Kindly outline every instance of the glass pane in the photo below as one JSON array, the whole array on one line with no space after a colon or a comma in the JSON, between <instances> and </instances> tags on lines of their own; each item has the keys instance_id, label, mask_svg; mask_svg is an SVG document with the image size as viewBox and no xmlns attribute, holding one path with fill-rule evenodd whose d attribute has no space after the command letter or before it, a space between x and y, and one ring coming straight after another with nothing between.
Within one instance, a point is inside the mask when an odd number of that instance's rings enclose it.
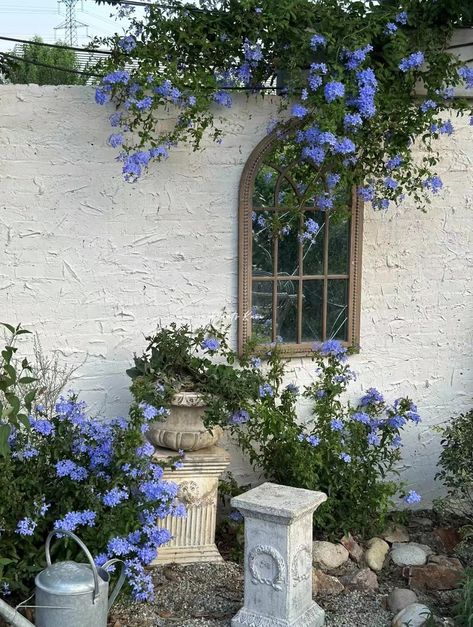
<instances>
[{"instance_id":1,"label":"glass pane","mask_svg":"<svg viewBox=\"0 0 473 627\"><path fill-rule=\"evenodd\" d=\"M344 217L337 218L333 216L330 218L329 233L328 258L328 274L348 274L349 270L349 256L350 234L350 222L348 218Z\"/></svg>"},{"instance_id":2,"label":"glass pane","mask_svg":"<svg viewBox=\"0 0 473 627\"><path fill-rule=\"evenodd\" d=\"M274 196L275 192L275 186L279 173L268 165L263 165L258 172L255 180L253 192L253 207L271 207L275 206L275 200Z\"/></svg>"},{"instance_id":3,"label":"glass pane","mask_svg":"<svg viewBox=\"0 0 473 627\"><path fill-rule=\"evenodd\" d=\"M292 208L297 207L299 203L297 195L289 181L286 179L282 179L279 188L277 195L277 205Z\"/></svg>"},{"instance_id":4,"label":"glass pane","mask_svg":"<svg viewBox=\"0 0 473 627\"><path fill-rule=\"evenodd\" d=\"M298 291L298 281L278 281L276 331L276 335L280 336L282 342L296 342L297 338L297 313Z\"/></svg>"},{"instance_id":5,"label":"glass pane","mask_svg":"<svg viewBox=\"0 0 473 627\"><path fill-rule=\"evenodd\" d=\"M302 315L302 342L318 341L322 339L323 291L323 280L310 280L303 282Z\"/></svg>"},{"instance_id":6,"label":"glass pane","mask_svg":"<svg viewBox=\"0 0 473 627\"><path fill-rule=\"evenodd\" d=\"M303 240L303 275L319 275L323 274L324 244L325 228L324 221L325 217L321 212L318 211L314 212L305 212L305 220L314 220L319 226L319 230L315 236L313 235L308 239Z\"/></svg>"},{"instance_id":7,"label":"glass pane","mask_svg":"<svg viewBox=\"0 0 473 627\"><path fill-rule=\"evenodd\" d=\"M270 342L272 339L272 297L273 281L253 281L252 298L252 335L262 342Z\"/></svg>"},{"instance_id":8,"label":"glass pane","mask_svg":"<svg viewBox=\"0 0 473 627\"><path fill-rule=\"evenodd\" d=\"M267 211L254 211L252 220L253 224L253 242L252 261L253 275L258 276L273 275L273 240L272 217L272 213Z\"/></svg>"},{"instance_id":9,"label":"glass pane","mask_svg":"<svg viewBox=\"0 0 473 627\"><path fill-rule=\"evenodd\" d=\"M348 279L339 279L337 280L329 280L327 296L328 300L327 313L327 337L344 341L348 339Z\"/></svg>"},{"instance_id":10,"label":"glass pane","mask_svg":"<svg viewBox=\"0 0 473 627\"><path fill-rule=\"evenodd\" d=\"M299 273L299 249L298 230L289 224L290 232L283 231L280 236L278 242L278 274L295 275Z\"/></svg>"},{"instance_id":11,"label":"glass pane","mask_svg":"<svg viewBox=\"0 0 473 627\"><path fill-rule=\"evenodd\" d=\"M318 182L321 176L320 172L315 169L312 165L304 161L299 161L292 166L289 172L290 177L294 182L297 191L299 195L299 203L305 206L314 206L314 198L315 190L318 186Z\"/></svg>"}]
</instances>

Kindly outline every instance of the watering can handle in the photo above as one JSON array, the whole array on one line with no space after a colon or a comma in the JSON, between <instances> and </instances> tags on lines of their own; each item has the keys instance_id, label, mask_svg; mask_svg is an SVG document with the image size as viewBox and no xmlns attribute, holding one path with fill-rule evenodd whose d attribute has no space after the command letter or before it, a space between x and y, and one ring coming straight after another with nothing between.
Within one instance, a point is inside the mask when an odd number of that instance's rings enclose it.
<instances>
[{"instance_id":1,"label":"watering can handle","mask_svg":"<svg viewBox=\"0 0 473 627\"><path fill-rule=\"evenodd\" d=\"M108 610L110 610L118 595L125 581L126 574L125 569L125 564L122 560L114 558L109 560L103 564L102 569L107 570L111 566L116 563L121 563L122 565L120 575L109 598L108 605Z\"/></svg>"},{"instance_id":2,"label":"watering can handle","mask_svg":"<svg viewBox=\"0 0 473 627\"><path fill-rule=\"evenodd\" d=\"M51 566L50 546L51 540L55 535L65 535L73 539L81 548L84 552L90 564L94 579L94 592L93 601L94 605L99 595L99 581L97 569L92 556L85 544L73 533L67 530L57 529L50 532L47 538L45 548L47 567Z\"/></svg>"}]
</instances>

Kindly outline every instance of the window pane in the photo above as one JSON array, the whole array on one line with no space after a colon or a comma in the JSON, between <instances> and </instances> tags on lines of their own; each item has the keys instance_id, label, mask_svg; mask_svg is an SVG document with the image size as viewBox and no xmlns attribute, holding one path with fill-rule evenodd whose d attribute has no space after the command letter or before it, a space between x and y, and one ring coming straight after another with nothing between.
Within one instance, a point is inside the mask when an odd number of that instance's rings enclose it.
<instances>
[{"instance_id":1,"label":"window pane","mask_svg":"<svg viewBox=\"0 0 473 627\"><path fill-rule=\"evenodd\" d=\"M272 339L272 297L273 281L253 281L252 298L252 333L253 337L257 337L261 342L270 342Z\"/></svg>"},{"instance_id":2,"label":"window pane","mask_svg":"<svg viewBox=\"0 0 473 627\"><path fill-rule=\"evenodd\" d=\"M282 179L279 188L277 196L277 205L279 206L292 208L297 207L299 203L297 195L294 189L287 179Z\"/></svg>"},{"instance_id":3,"label":"window pane","mask_svg":"<svg viewBox=\"0 0 473 627\"><path fill-rule=\"evenodd\" d=\"M298 281L289 281L278 281L277 306L277 317L276 319L277 325L276 335L280 336L283 342L296 342L297 336L297 313L298 291Z\"/></svg>"},{"instance_id":4,"label":"window pane","mask_svg":"<svg viewBox=\"0 0 473 627\"><path fill-rule=\"evenodd\" d=\"M298 232L296 228L291 225L289 233L281 235L278 241L278 274L286 274L289 276L298 274L299 270L299 249Z\"/></svg>"},{"instance_id":5,"label":"window pane","mask_svg":"<svg viewBox=\"0 0 473 627\"><path fill-rule=\"evenodd\" d=\"M273 242L272 217L272 213L267 211L255 211L253 214L253 247L252 258L253 276L273 274Z\"/></svg>"},{"instance_id":6,"label":"window pane","mask_svg":"<svg viewBox=\"0 0 473 627\"><path fill-rule=\"evenodd\" d=\"M336 218L330 217L329 234L328 257L328 274L348 274L349 270L349 253L350 231L350 221L347 217Z\"/></svg>"},{"instance_id":7,"label":"window pane","mask_svg":"<svg viewBox=\"0 0 473 627\"><path fill-rule=\"evenodd\" d=\"M274 196L275 190L275 186L279 173L269 166L263 165L258 172L255 180L253 194L253 207L271 207L275 206L275 200Z\"/></svg>"},{"instance_id":8,"label":"window pane","mask_svg":"<svg viewBox=\"0 0 473 627\"><path fill-rule=\"evenodd\" d=\"M302 342L314 341L322 339L323 286L323 280L310 280L303 282L302 313Z\"/></svg>"},{"instance_id":9,"label":"window pane","mask_svg":"<svg viewBox=\"0 0 473 627\"><path fill-rule=\"evenodd\" d=\"M344 279L328 280L328 292L327 296L328 300L327 315L327 337L344 341L347 340L348 326L348 280Z\"/></svg>"},{"instance_id":10,"label":"window pane","mask_svg":"<svg viewBox=\"0 0 473 627\"><path fill-rule=\"evenodd\" d=\"M297 191L299 195L299 201L301 205L310 207L314 206L314 188L321 175L319 171L315 169L309 162L301 161L293 165L288 173L294 182Z\"/></svg>"},{"instance_id":11,"label":"window pane","mask_svg":"<svg viewBox=\"0 0 473 627\"><path fill-rule=\"evenodd\" d=\"M318 211L314 212L305 212L305 219L313 219L318 224L320 228L317 234L309 240L305 240L303 244L303 275L319 275L323 274L324 244L325 230L324 219L324 215Z\"/></svg>"}]
</instances>

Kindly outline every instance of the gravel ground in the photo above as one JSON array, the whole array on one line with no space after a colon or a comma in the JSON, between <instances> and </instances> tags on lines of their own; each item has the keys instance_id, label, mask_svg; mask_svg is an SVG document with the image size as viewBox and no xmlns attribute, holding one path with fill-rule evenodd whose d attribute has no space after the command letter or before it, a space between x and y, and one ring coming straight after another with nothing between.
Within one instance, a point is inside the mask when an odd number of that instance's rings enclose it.
<instances>
[{"instance_id":1,"label":"gravel ground","mask_svg":"<svg viewBox=\"0 0 473 627\"><path fill-rule=\"evenodd\" d=\"M151 604L117 604L112 611L109 625L115 627L230 627L231 619L242 605L243 593L243 572L240 566L232 562L226 562L222 564L202 564L186 566L173 565L155 568L154 577L156 592L156 600ZM348 592L318 601L327 612L326 627L388 627L391 623L391 614L383 609L383 594Z\"/></svg>"}]
</instances>

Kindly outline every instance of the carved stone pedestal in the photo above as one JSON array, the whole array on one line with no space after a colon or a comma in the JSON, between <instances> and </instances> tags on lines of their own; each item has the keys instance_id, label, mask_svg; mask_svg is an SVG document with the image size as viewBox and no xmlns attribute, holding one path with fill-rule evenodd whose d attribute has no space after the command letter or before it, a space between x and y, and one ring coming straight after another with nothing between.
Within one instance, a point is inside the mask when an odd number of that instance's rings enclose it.
<instances>
[{"instance_id":1,"label":"carved stone pedestal","mask_svg":"<svg viewBox=\"0 0 473 627\"><path fill-rule=\"evenodd\" d=\"M197 562L221 562L222 558L215 544L215 536L218 478L229 465L230 456L223 448L213 446L208 448L186 452L182 468L174 470L165 470L163 478L176 483L180 486L179 498L187 507L187 518L166 517L162 522L162 526L171 532L173 539L166 545L159 549L157 559L152 563L155 565L172 562L186 564ZM169 457L176 456L175 452L165 449L157 448L153 459L158 463Z\"/></svg>"},{"instance_id":2,"label":"carved stone pedestal","mask_svg":"<svg viewBox=\"0 0 473 627\"><path fill-rule=\"evenodd\" d=\"M312 515L316 508L327 499L324 493L266 483L232 499L232 505L242 513L245 519L245 581L244 606L232 620L232 627L322 627L326 618L324 612L312 599Z\"/></svg>"}]
</instances>

